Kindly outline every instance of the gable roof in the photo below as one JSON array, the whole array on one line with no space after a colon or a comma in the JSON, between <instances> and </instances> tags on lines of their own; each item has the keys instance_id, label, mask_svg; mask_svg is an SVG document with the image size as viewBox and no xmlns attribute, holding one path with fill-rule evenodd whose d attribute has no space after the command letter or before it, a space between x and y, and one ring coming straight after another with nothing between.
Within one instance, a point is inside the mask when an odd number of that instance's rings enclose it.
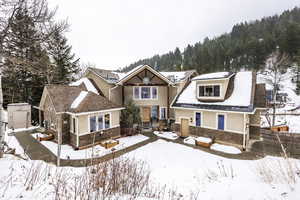
<instances>
[{"instance_id":1,"label":"gable roof","mask_svg":"<svg viewBox=\"0 0 300 200\"><path fill-rule=\"evenodd\" d=\"M167 83L171 85L174 83L169 80L169 79L159 72L155 70L151 67L148 65L140 65L127 72L125 76L118 81L117 84L121 85L132 77L139 73L145 69L149 70L151 72L160 78Z\"/></svg>"},{"instance_id":2,"label":"gable roof","mask_svg":"<svg viewBox=\"0 0 300 200\"><path fill-rule=\"evenodd\" d=\"M89 91L85 91L80 88L76 86L60 85L48 85L44 87L47 91L49 96L53 103L54 108L57 113L62 112L69 112L76 113L89 112L105 110L113 109L118 108L122 108L122 106L116 104L110 101L106 98ZM72 105L77 98L78 102L80 97L80 102L76 103L79 105L73 106ZM83 91L85 94L83 99L81 96Z\"/></svg>"},{"instance_id":3,"label":"gable roof","mask_svg":"<svg viewBox=\"0 0 300 200\"><path fill-rule=\"evenodd\" d=\"M233 77L234 79L232 86L232 90L230 95L223 101L215 102L211 102L201 101L197 99L196 94L196 83L195 79L178 95L172 105L172 107L197 109L218 110L230 111L241 112L253 112L254 108L254 97L253 88L254 90L253 84L255 84L255 80L254 76L252 72L239 72Z\"/></svg>"},{"instance_id":4,"label":"gable roof","mask_svg":"<svg viewBox=\"0 0 300 200\"><path fill-rule=\"evenodd\" d=\"M88 67L85 73L89 71L95 74L99 77L105 81L110 84L118 84L125 79L128 80L128 79L141 71L146 68L153 73L158 76L162 79L170 84L177 83L185 80L193 75L194 73L197 74L196 70L179 71L169 72L162 72L154 70L151 66L147 65L140 65L127 72L119 72L115 71L96 68Z\"/></svg>"}]
</instances>

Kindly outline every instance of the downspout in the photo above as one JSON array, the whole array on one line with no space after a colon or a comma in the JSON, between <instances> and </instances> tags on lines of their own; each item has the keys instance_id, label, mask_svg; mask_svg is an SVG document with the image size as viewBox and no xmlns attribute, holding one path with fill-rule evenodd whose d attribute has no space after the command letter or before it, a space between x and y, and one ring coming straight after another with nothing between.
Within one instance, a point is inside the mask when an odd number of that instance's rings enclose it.
<instances>
[{"instance_id":1,"label":"downspout","mask_svg":"<svg viewBox=\"0 0 300 200\"><path fill-rule=\"evenodd\" d=\"M246 131L247 127L246 119L246 115L244 112L244 127L243 142L243 150L246 150L246 135L247 129Z\"/></svg>"}]
</instances>

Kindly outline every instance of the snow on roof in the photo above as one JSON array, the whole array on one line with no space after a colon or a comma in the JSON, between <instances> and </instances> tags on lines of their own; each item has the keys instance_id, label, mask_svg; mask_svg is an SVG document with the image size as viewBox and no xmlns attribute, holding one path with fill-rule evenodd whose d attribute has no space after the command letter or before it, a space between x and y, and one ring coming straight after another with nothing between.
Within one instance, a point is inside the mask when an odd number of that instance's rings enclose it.
<instances>
[{"instance_id":1,"label":"snow on roof","mask_svg":"<svg viewBox=\"0 0 300 200\"><path fill-rule=\"evenodd\" d=\"M77 108L87 95L89 93L86 91L81 91L80 93L76 98L71 105L72 110L73 109Z\"/></svg>"},{"instance_id":2,"label":"snow on roof","mask_svg":"<svg viewBox=\"0 0 300 200\"><path fill-rule=\"evenodd\" d=\"M84 77L85 78L82 78L77 81L70 84L68 85L73 86L78 86L82 84L83 83L84 83L86 88L87 88L88 91L93 92L94 92L94 93L99 95L98 91L97 90L90 80L89 79Z\"/></svg>"},{"instance_id":3,"label":"snow on roof","mask_svg":"<svg viewBox=\"0 0 300 200\"><path fill-rule=\"evenodd\" d=\"M234 84L234 89L232 94L229 98L222 102L203 102L197 99L196 94L196 81L192 81L189 85L182 93L178 98L176 102L176 103L183 104L193 104L198 105L202 104L209 105L213 105L234 106L249 106L251 103L252 80L252 72L238 72L235 77Z\"/></svg>"},{"instance_id":4,"label":"snow on roof","mask_svg":"<svg viewBox=\"0 0 300 200\"><path fill-rule=\"evenodd\" d=\"M195 77L191 80L199 80L214 79L218 79L225 78L229 77L232 73L228 72L215 72L217 73L213 73L203 74Z\"/></svg>"},{"instance_id":5,"label":"snow on roof","mask_svg":"<svg viewBox=\"0 0 300 200\"><path fill-rule=\"evenodd\" d=\"M180 71L176 72L160 72L162 75L166 77L170 80L174 82L177 82L185 78L186 76L186 71Z\"/></svg>"},{"instance_id":6,"label":"snow on roof","mask_svg":"<svg viewBox=\"0 0 300 200\"><path fill-rule=\"evenodd\" d=\"M118 72L111 72L113 73L117 75L118 75L119 80L124 78L127 74L128 73Z\"/></svg>"}]
</instances>

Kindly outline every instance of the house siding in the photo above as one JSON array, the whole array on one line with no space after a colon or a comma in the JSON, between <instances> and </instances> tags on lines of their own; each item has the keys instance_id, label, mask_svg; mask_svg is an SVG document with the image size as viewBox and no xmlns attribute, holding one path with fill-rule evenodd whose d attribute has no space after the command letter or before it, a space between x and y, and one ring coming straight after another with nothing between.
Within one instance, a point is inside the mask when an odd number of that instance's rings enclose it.
<instances>
[{"instance_id":1,"label":"house siding","mask_svg":"<svg viewBox=\"0 0 300 200\"><path fill-rule=\"evenodd\" d=\"M96 75L92 72L89 71L85 76L86 77L91 79L96 83L98 88L102 91L104 96L109 99L109 93L110 87L111 89L114 85L108 83Z\"/></svg>"},{"instance_id":2,"label":"house siding","mask_svg":"<svg viewBox=\"0 0 300 200\"><path fill-rule=\"evenodd\" d=\"M206 137L212 138L216 141L225 142L237 145L241 147L243 144L243 134L233 133L235 132L224 131L209 129L205 128L197 127L190 126L189 129L190 134L192 135ZM174 130L178 132L180 131L180 124L175 124L174 126Z\"/></svg>"},{"instance_id":3,"label":"house siding","mask_svg":"<svg viewBox=\"0 0 300 200\"><path fill-rule=\"evenodd\" d=\"M80 136L79 137L79 147L89 145L94 143L92 142L99 142L106 139L115 138L120 137L120 127L117 127L109 129L101 131L100 131L93 133Z\"/></svg>"},{"instance_id":4,"label":"house siding","mask_svg":"<svg viewBox=\"0 0 300 200\"><path fill-rule=\"evenodd\" d=\"M224 114L225 116L225 131L240 133L244 133L245 126L244 119L244 114L238 113L225 113L213 111L196 111L202 113L202 122L201 126L204 128L211 129L217 129L217 114ZM182 118L186 118L190 119L190 126L195 126L195 114L196 110L176 109L175 110L175 123L180 124L180 119Z\"/></svg>"},{"instance_id":5,"label":"house siding","mask_svg":"<svg viewBox=\"0 0 300 200\"><path fill-rule=\"evenodd\" d=\"M123 104L122 99L122 86L118 86L114 88L111 88L110 91L110 101L111 101L119 105L122 105Z\"/></svg>"}]
</instances>

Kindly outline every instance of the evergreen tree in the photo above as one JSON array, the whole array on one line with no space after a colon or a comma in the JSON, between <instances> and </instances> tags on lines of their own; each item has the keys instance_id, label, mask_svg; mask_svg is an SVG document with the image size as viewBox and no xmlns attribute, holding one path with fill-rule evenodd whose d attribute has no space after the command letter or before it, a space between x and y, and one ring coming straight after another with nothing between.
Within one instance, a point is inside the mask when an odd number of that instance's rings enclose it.
<instances>
[{"instance_id":1,"label":"evergreen tree","mask_svg":"<svg viewBox=\"0 0 300 200\"><path fill-rule=\"evenodd\" d=\"M75 54L71 53L72 48L71 46L67 44L67 40L65 36L58 32L56 32L56 33L52 35L48 43L48 47L47 47L53 65L55 66L54 75L52 82L57 83L69 83L69 82L74 80L74 75L79 72L79 59L75 59Z\"/></svg>"}]
</instances>

